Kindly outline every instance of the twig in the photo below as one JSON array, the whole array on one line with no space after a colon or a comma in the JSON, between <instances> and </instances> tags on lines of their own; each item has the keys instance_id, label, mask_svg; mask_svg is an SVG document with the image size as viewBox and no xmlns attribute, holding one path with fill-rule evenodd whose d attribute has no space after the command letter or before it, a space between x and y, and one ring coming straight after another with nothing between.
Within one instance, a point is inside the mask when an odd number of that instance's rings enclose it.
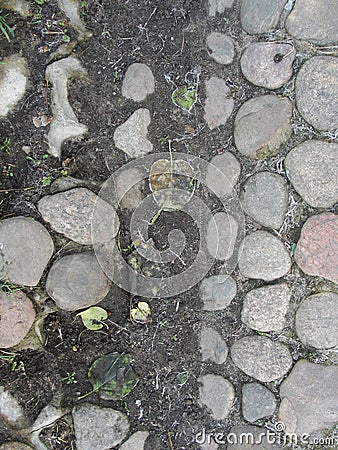
<instances>
[{"instance_id":1,"label":"twig","mask_svg":"<svg viewBox=\"0 0 338 450\"><path fill-rule=\"evenodd\" d=\"M0 190L0 193L5 192L22 191L26 191L31 190L35 188L35 186L31 186L33 187L24 188L8 189L4 189Z\"/></svg>"},{"instance_id":2,"label":"twig","mask_svg":"<svg viewBox=\"0 0 338 450\"><path fill-rule=\"evenodd\" d=\"M175 450L174 449L171 437L170 432L168 432L168 437L170 448L171 450Z\"/></svg>"}]
</instances>

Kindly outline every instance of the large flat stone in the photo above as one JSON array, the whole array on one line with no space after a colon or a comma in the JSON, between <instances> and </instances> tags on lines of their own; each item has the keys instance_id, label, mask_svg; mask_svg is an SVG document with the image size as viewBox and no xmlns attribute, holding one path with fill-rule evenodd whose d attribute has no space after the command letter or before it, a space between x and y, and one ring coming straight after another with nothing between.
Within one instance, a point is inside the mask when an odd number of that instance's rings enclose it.
<instances>
[{"instance_id":1,"label":"large flat stone","mask_svg":"<svg viewBox=\"0 0 338 450\"><path fill-rule=\"evenodd\" d=\"M250 177L243 185L240 198L243 209L246 213L263 226L275 229L279 229L282 225L285 218L285 214L287 210L288 200L288 193L285 181L283 177L277 174L268 172L260 172Z\"/></svg>"},{"instance_id":2,"label":"large flat stone","mask_svg":"<svg viewBox=\"0 0 338 450\"><path fill-rule=\"evenodd\" d=\"M25 93L27 85L29 73L28 65L25 59L18 55L12 55L12 56L4 58L0 67L0 118L6 116L8 112L13 110L18 103L23 97Z\"/></svg>"},{"instance_id":3,"label":"large flat stone","mask_svg":"<svg viewBox=\"0 0 338 450\"><path fill-rule=\"evenodd\" d=\"M281 98L273 95L267 95L253 98L247 101L242 105L237 114L235 120L234 138L236 146L243 155L258 159L266 159L278 153L280 147L287 142L291 135L292 131L290 123L292 114L292 105L289 99L285 98Z\"/></svg>"},{"instance_id":4,"label":"large flat stone","mask_svg":"<svg viewBox=\"0 0 338 450\"><path fill-rule=\"evenodd\" d=\"M92 252L87 252L83 253L75 254L65 256L54 263L48 275L46 283L46 289L48 294L55 302L59 308L69 311L74 311L94 305L100 302L108 293L110 289L110 282L99 266L95 256Z\"/></svg>"},{"instance_id":5,"label":"large flat stone","mask_svg":"<svg viewBox=\"0 0 338 450\"><path fill-rule=\"evenodd\" d=\"M263 87L271 90L279 88L289 81L292 75L292 67L296 52L295 48L292 45L275 42L271 43L259 42L248 44L240 60L241 69L243 74L249 81L255 85Z\"/></svg>"},{"instance_id":6,"label":"large flat stone","mask_svg":"<svg viewBox=\"0 0 338 450\"><path fill-rule=\"evenodd\" d=\"M131 99L138 102L145 100L146 97L154 92L155 86L155 82L154 77L150 68L146 64L140 63L135 63L129 66L124 77L122 87L122 95L127 98Z\"/></svg>"},{"instance_id":7,"label":"large flat stone","mask_svg":"<svg viewBox=\"0 0 338 450\"><path fill-rule=\"evenodd\" d=\"M43 197L38 203L38 209L45 222L49 223L53 230L64 235L74 241L84 245L92 245L91 224L94 212L105 225L105 234L110 236L111 239L115 237L119 229L119 220L115 211L111 206L89 190L85 188L77 188L67 191Z\"/></svg>"},{"instance_id":8,"label":"large flat stone","mask_svg":"<svg viewBox=\"0 0 338 450\"><path fill-rule=\"evenodd\" d=\"M54 251L54 244L48 232L44 226L33 219L21 216L6 219L0 222L0 279L9 281L14 284L28 286L36 286L39 282L42 275Z\"/></svg>"},{"instance_id":9,"label":"large flat stone","mask_svg":"<svg viewBox=\"0 0 338 450\"><path fill-rule=\"evenodd\" d=\"M204 107L205 112L204 117L208 125L211 130L225 124L231 115L234 107L234 101L231 95L231 92L224 80L216 77L212 77L205 82L206 90L206 99Z\"/></svg>"},{"instance_id":10,"label":"large flat stone","mask_svg":"<svg viewBox=\"0 0 338 450\"><path fill-rule=\"evenodd\" d=\"M304 40L321 45L329 45L338 43L338 12L336 0L297 0L292 11L286 21L286 29L294 38Z\"/></svg>"},{"instance_id":11,"label":"large flat stone","mask_svg":"<svg viewBox=\"0 0 338 450\"><path fill-rule=\"evenodd\" d=\"M127 434L129 429L129 425L127 417L119 411L105 407L101 407L87 403L82 403L74 408L72 412L76 439L76 446L78 450L104 450L115 447L123 441Z\"/></svg>"},{"instance_id":12,"label":"large flat stone","mask_svg":"<svg viewBox=\"0 0 338 450\"><path fill-rule=\"evenodd\" d=\"M231 357L235 365L245 373L261 382L268 382L276 380L282 377L288 372L292 365L292 358L290 352L286 346L280 343L274 341L264 336L247 336L235 342L231 349Z\"/></svg>"},{"instance_id":13,"label":"large flat stone","mask_svg":"<svg viewBox=\"0 0 338 450\"><path fill-rule=\"evenodd\" d=\"M200 295L204 305L203 309L207 311L216 311L225 309L229 305L236 295L237 291L236 283L232 277L225 275L216 275L204 279L201 284L200 289Z\"/></svg>"},{"instance_id":14,"label":"large flat stone","mask_svg":"<svg viewBox=\"0 0 338 450\"><path fill-rule=\"evenodd\" d=\"M338 405L337 401L338 383L338 367L311 363L305 360L300 360L296 364L287 379L282 382L280 389L280 396L282 400L279 411L279 420L285 424L285 433L296 433L299 437L303 434L321 436L325 435L325 430L329 429L335 425L338 421Z\"/></svg>"},{"instance_id":15,"label":"large flat stone","mask_svg":"<svg viewBox=\"0 0 338 450\"><path fill-rule=\"evenodd\" d=\"M277 406L277 402L275 396L265 387L258 383L246 383L242 389L242 411L244 419L250 422L254 422L264 417L271 416L274 412Z\"/></svg>"},{"instance_id":16,"label":"large flat stone","mask_svg":"<svg viewBox=\"0 0 338 450\"><path fill-rule=\"evenodd\" d=\"M273 30L278 24L281 13L286 2L286 0L258 0L242 0L240 17L242 26L249 34L258 34L267 33Z\"/></svg>"},{"instance_id":17,"label":"large flat stone","mask_svg":"<svg viewBox=\"0 0 338 450\"><path fill-rule=\"evenodd\" d=\"M0 418L4 419L7 423L17 428L21 428L28 425L28 422L26 418L22 407L13 395L2 386L0 386Z\"/></svg>"},{"instance_id":18,"label":"large flat stone","mask_svg":"<svg viewBox=\"0 0 338 450\"><path fill-rule=\"evenodd\" d=\"M328 56L320 56L311 58L303 64L297 75L296 84L296 102L298 110L305 120L315 128L324 131L334 130L338 128L338 62L337 58Z\"/></svg>"},{"instance_id":19,"label":"large flat stone","mask_svg":"<svg viewBox=\"0 0 338 450\"><path fill-rule=\"evenodd\" d=\"M0 348L10 348L20 343L22 339L26 336L34 322L35 316L35 310L29 298L22 292L18 291L10 293L6 293L0 290Z\"/></svg>"},{"instance_id":20,"label":"large flat stone","mask_svg":"<svg viewBox=\"0 0 338 450\"><path fill-rule=\"evenodd\" d=\"M309 205L315 208L329 208L335 205L338 200L338 144L315 140L310 140L302 143L292 149L288 154L285 160L285 165L289 179L295 189Z\"/></svg>"},{"instance_id":21,"label":"large flat stone","mask_svg":"<svg viewBox=\"0 0 338 450\"><path fill-rule=\"evenodd\" d=\"M338 283L338 217L334 214L329 212L325 212L318 215L311 216L305 223L302 228L300 238L297 244L294 256L297 264L306 274L314 276L319 276Z\"/></svg>"},{"instance_id":22,"label":"large flat stone","mask_svg":"<svg viewBox=\"0 0 338 450\"><path fill-rule=\"evenodd\" d=\"M123 151L132 158L141 157L153 151L153 144L147 139L148 127L150 124L151 119L149 109L141 108L136 111L121 125L116 128L113 136L116 147Z\"/></svg>"},{"instance_id":23,"label":"large flat stone","mask_svg":"<svg viewBox=\"0 0 338 450\"><path fill-rule=\"evenodd\" d=\"M240 249L238 266L241 273L246 277L256 279L262 279L266 281L271 281L284 276L288 273L291 267L291 260L288 252L280 240L272 234L265 231L256 231L245 237Z\"/></svg>"},{"instance_id":24,"label":"large flat stone","mask_svg":"<svg viewBox=\"0 0 338 450\"><path fill-rule=\"evenodd\" d=\"M199 402L201 406L205 406L210 410L212 417L216 420L224 420L229 414L235 398L235 393L233 385L226 379L218 375L208 374L199 378L198 382L202 383L199 392Z\"/></svg>"},{"instance_id":25,"label":"large flat stone","mask_svg":"<svg viewBox=\"0 0 338 450\"><path fill-rule=\"evenodd\" d=\"M236 157L230 152L224 152L223 154L217 155L211 160L206 173L206 186L217 196L222 198L230 196L233 193L233 189L239 178L241 170L241 166Z\"/></svg>"},{"instance_id":26,"label":"large flat stone","mask_svg":"<svg viewBox=\"0 0 338 450\"><path fill-rule=\"evenodd\" d=\"M137 431L125 442L123 444L120 448L120 450L143 450L146 441L149 435L149 431Z\"/></svg>"},{"instance_id":27,"label":"large flat stone","mask_svg":"<svg viewBox=\"0 0 338 450\"><path fill-rule=\"evenodd\" d=\"M247 293L244 299L241 316L241 321L251 328L258 331L265 332L282 330L285 325L286 316L289 306L291 294L287 285L284 283L275 285L260 287L262 288L253 289Z\"/></svg>"},{"instance_id":28,"label":"large flat stone","mask_svg":"<svg viewBox=\"0 0 338 450\"><path fill-rule=\"evenodd\" d=\"M323 292L318 294L312 295L303 300L296 313L296 330L298 336L304 345L314 347L318 349L326 349L338 347L338 295L332 292Z\"/></svg>"}]
</instances>

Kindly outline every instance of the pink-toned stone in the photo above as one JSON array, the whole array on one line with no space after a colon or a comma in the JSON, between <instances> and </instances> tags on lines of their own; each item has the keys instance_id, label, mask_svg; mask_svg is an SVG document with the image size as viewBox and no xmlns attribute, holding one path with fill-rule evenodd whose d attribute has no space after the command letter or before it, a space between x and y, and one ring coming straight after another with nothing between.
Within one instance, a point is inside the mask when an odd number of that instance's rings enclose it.
<instances>
[{"instance_id":1,"label":"pink-toned stone","mask_svg":"<svg viewBox=\"0 0 338 450\"><path fill-rule=\"evenodd\" d=\"M295 259L298 265L306 274L314 276L319 276L334 282L338 284L338 217L334 214L329 212L325 212L318 215L310 217L303 226L300 238L297 244L295 255Z\"/></svg>"},{"instance_id":2,"label":"pink-toned stone","mask_svg":"<svg viewBox=\"0 0 338 450\"><path fill-rule=\"evenodd\" d=\"M22 291L18 291L11 293L0 292L0 348L9 348L18 344L26 335L30 329L35 319L35 312L32 304L28 297Z\"/></svg>"}]
</instances>

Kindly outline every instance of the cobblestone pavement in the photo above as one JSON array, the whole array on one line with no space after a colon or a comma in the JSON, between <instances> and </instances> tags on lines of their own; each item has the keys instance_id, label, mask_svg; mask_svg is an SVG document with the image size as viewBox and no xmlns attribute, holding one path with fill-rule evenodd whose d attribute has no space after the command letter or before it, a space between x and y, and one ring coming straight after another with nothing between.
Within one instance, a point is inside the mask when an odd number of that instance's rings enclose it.
<instances>
[{"instance_id":1,"label":"cobblestone pavement","mask_svg":"<svg viewBox=\"0 0 338 450\"><path fill-rule=\"evenodd\" d=\"M150 1L140 6L131 5L130 16L143 18L138 32L146 46L156 38L152 26L177 13L190 23L175 21L181 45L167 40L144 56L140 47L135 48L118 72L119 60L110 66L107 83L82 55L100 41L90 30L88 14L95 11L98 23L111 13L106 2L61 0L50 3L63 15L76 39L67 38L40 67L50 90L50 115L36 114L32 126L43 129L44 150L38 164L33 141L13 150L6 135L0 136L0 158L9 157L11 152L20 152L33 162L36 174L48 159L61 167L61 177L45 176L34 198L32 213L8 200L11 164L2 163L3 199L0 226L0 449L157 450L276 449L338 448L338 363L338 222L335 208L338 196L338 13L337 0L223 0L167 2ZM3 130L20 121L26 121L24 104L37 86L27 49L12 37L15 47L7 47L0 63L0 121ZM104 117L110 131L101 130L102 146L109 145L109 158L104 161L111 174L90 177L69 169L79 153L68 149L73 144L80 149L95 141L85 160L88 172L100 145L92 125L96 120L96 111L85 107L87 89L95 90L98 121L101 102L114 103L123 113ZM33 2L14 0L0 3L16 17L32 17ZM181 77L156 69L166 63L163 49L176 45L172 63L180 65ZM102 361L88 373L94 387L92 395L86 382L87 372L94 360L117 351L118 359ZM33 389L45 370L57 374L53 383ZM109 44L116 50L130 37L121 34ZM81 380L68 367L72 359L84 372ZM113 13L126 13L127 1L117 1ZM195 226L199 242L189 243ZM171 121L184 131L167 129ZM26 190L27 185L15 185L14 191ZM158 245L164 235L169 235L165 246ZM61 340L51 349L52 335ZM31 401L22 393L26 382ZM119 88L111 92L113 76ZM114 300L120 312L114 318ZM67 339L76 320L76 332ZM67 32L48 28L50 34ZM48 354L56 360L52 370ZM75 97L72 86L80 86ZM147 235L150 227L159 229ZM193 67L190 56L197 58Z\"/></svg>"}]
</instances>

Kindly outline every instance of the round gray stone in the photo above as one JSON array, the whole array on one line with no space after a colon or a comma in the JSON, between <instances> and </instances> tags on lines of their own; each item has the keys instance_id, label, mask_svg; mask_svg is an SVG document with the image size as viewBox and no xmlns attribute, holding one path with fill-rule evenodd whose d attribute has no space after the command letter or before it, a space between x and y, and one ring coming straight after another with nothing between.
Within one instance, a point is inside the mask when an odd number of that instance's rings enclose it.
<instances>
[{"instance_id":1,"label":"round gray stone","mask_svg":"<svg viewBox=\"0 0 338 450\"><path fill-rule=\"evenodd\" d=\"M246 424L244 425L237 425L231 428L228 438L230 441L227 446L227 450L280 450L280 446L271 442L271 432L268 440L267 434L268 430L265 428Z\"/></svg>"},{"instance_id":2,"label":"round gray stone","mask_svg":"<svg viewBox=\"0 0 338 450\"><path fill-rule=\"evenodd\" d=\"M120 450L143 450L146 441L149 435L149 431L137 431L125 442L123 444L120 448Z\"/></svg>"},{"instance_id":3,"label":"round gray stone","mask_svg":"<svg viewBox=\"0 0 338 450\"><path fill-rule=\"evenodd\" d=\"M235 365L245 373L261 382L268 382L276 380L282 377L288 372L292 365L292 358L290 352L286 346L280 343L274 341L264 336L247 336L235 342L231 349L231 357Z\"/></svg>"},{"instance_id":4,"label":"round gray stone","mask_svg":"<svg viewBox=\"0 0 338 450\"><path fill-rule=\"evenodd\" d=\"M244 300L241 316L241 321L254 330L265 332L274 331L279 331L283 329L285 325L285 321L289 306L291 293L287 285L284 283L277 285L265 286L260 288L254 289L247 293Z\"/></svg>"},{"instance_id":5,"label":"round gray stone","mask_svg":"<svg viewBox=\"0 0 338 450\"><path fill-rule=\"evenodd\" d=\"M217 311L225 309L229 305L236 295L237 289L236 282L230 276L226 275L216 275L210 277L203 280L200 286L200 295L204 305L203 309L207 311Z\"/></svg>"},{"instance_id":6,"label":"round gray stone","mask_svg":"<svg viewBox=\"0 0 338 450\"><path fill-rule=\"evenodd\" d=\"M337 4L336 0L297 0L292 11L286 21L286 28L289 34L290 34L297 39L305 40L315 44L324 45L337 44L338 40L338 21Z\"/></svg>"},{"instance_id":7,"label":"round gray stone","mask_svg":"<svg viewBox=\"0 0 338 450\"><path fill-rule=\"evenodd\" d=\"M147 139L148 127L150 125L151 119L149 110L144 108L140 108L133 113L125 122L116 128L113 137L116 147L123 151L132 158L141 157L153 151L153 144Z\"/></svg>"},{"instance_id":8,"label":"round gray stone","mask_svg":"<svg viewBox=\"0 0 338 450\"><path fill-rule=\"evenodd\" d=\"M311 363L305 360L300 360L295 365L288 377L283 382L280 387L280 392L281 402L278 420L284 423L286 433L295 433L299 436L306 434L310 436L322 437L327 436L327 430L337 425L338 417L337 398L338 386L338 367Z\"/></svg>"},{"instance_id":9,"label":"round gray stone","mask_svg":"<svg viewBox=\"0 0 338 450\"><path fill-rule=\"evenodd\" d=\"M154 77L150 68L146 64L140 63L134 63L128 67L122 85L122 95L127 98L131 99L138 102L145 100L148 95L153 93L155 88L155 82Z\"/></svg>"},{"instance_id":10,"label":"round gray stone","mask_svg":"<svg viewBox=\"0 0 338 450\"><path fill-rule=\"evenodd\" d=\"M233 385L226 379L218 375L208 374L199 378L198 380L202 385L199 390L199 402L201 406L207 406L211 413L212 417L216 420L224 420L229 414L235 398L235 393Z\"/></svg>"},{"instance_id":11,"label":"round gray stone","mask_svg":"<svg viewBox=\"0 0 338 450\"><path fill-rule=\"evenodd\" d=\"M4 420L11 425L16 428L22 428L28 425L28 421L24 414L24 410L16 398L7 390L2 386L0 386L0 418Z\"/></svg>"},{"instance_id":12,"label":"round gray stone","mask_svg":"<svg viewBox=\"0 0 338 450\"><path fill-rule=\"evenodd\" d=\"M94 212L99 216L101 221L105 223L106 233L111 238L115 237L119 229L119 220L115 211L111 206L89 190L85 188L75 188L68 191L55 194L43 197L38 203L38 209L44 220L49 223L53 230L64 235L68 238L83 245L92 245L92 236L91 223Z\"/></svg>"},{"instance_id":13,"label":"round gray stone","mask_svg":"<svg viewBox=\"0 0 338 450\"><path fill-rule=\"evenodd\" d=\"M231 92L224 80L216 77L212 77L205 82L206 90L206 99L204 109L205 112L204 117L208 125L211 130L225 124L230 117L234 107L234 101L231 95Z\"/></svg>"},{"instance_id":14,"label":"round gray stone","mask_svg":"<svg viewBox=\"0 0 338 450\"><path fill-rule=\"evenodd\" d=\"M236 146L243 155L258 159L266 159L278 153L279 148L289 140L292 131L290 123L292 114L292 105L289 99L280 97L273 95L266 95L250 99L242 105L237 114L235 120L234 137Z\"/></svg>"},{"instance_id":15,"label":"round gray stone","mask_svg":"<svg viewBox=\"0 0 338 450\"><path fill-rule=\"evenodd\" d=\"M296 313L296 330L298 336L304 345L314 347L318 349L326 349L333 348L338 346L338 294L331 292L323 292L318 294L312 295L303 300Z\"/></svg>"},{"instance_id":16,"label":"round gray stone","mask_svg":"<svg viewBox=\"0 0 338 450\"><path fill-rule=\"evenodd\" d=\"M31 301L22 291L15 291L11 293L6 293L0 290L0 348L10 348L20 343L22 339L26 336L34 322L35 316L35 311Z\"/></svg>"},{"instance_id":17,"label":"round gray stone","mask_svg":"<svg viewBox=\"0 0 338 450\"><path fill-rule=\"evenodd\" d=\"M72 413L76 439L76 446L78 450L104 450L115 447L125 439L129 429L129 425L127 417L119 411L105 407L106 408L87 403L83 403L74 407Z\"/></svg>"},{"instance_id":18,"label":"round gray stone","mask_svg":"<svg viewBox=\"0 0 338 450\"><path fill-rule=\"evenodd\" d=\"M18 55L13 55L3 59L0 68L0 118L6 116L8 112L12 110L22 98L25 93L27 85L29 72L27 62L25 59Z\"/></svg>"},{"instance_id":19,"label":"round gray stone","mask_svg":"<svg viewBox=\"0 0 338 450\"><path fill-rule=\"evenodd\" d=\"M321 56L311 58L303 64L297 75L296 84L296 103L299 111L306 121L312 125L316 129L326 131L338 129L338 61L336 57Z\"/></svg>"},{"instance_id":20,"label":"round gray stone","mask_svg":"<svg viewBox=\"0 0 338 450\"><path fill-rule=\"evenodd\" d=\"M288 44L278 43L272 43L258 42L249 44L242 56L240 61L242 73L249 81L255 85L270 89L277 89L284 85L292 77L292 65L295 58L296 52L294 47ZM276 59L280 56L286 56L280 60Z\"/></svg>"},{"instance_id":21,"label":"round gray stone","mask_svg":"<svg viewBox=\"0 0 338 450\"><path fill-rule=\"evenodd\" d=\"M55 302L59 308L70 311L74 311L94 305L100 302L108 293L110 289L110 283L108 279L101 269L94 254L89 252L64 256L53 265L48 275L46 283L46 289L48 294Z\"/></svg>"},{"instance_id":22,"label":"round gray stone","mask_svg":"<svg viewBox=\"0 0 338 450\"><path fill-rule=\"evenodd\" d=\"M258 383L248 383L243 385L242 392L242 411L244 419L250 422L254 422L262 418L272 415L276 409L277 403L275 396L265 387Z\"/></svg>"},{"instance_id":23,"label":"round gray stone","mask_svg":"<svg viewBox=\"0 0 338 450\"><path fill-rule=\"evenodd\" d=\"M218 364L223 364L226 360L228 353L228 349L227 345L225 341L222 337L217 331L210 327L203 327L201 331L200 342L201 351L202 355L202 361L206 361L210 360Z\"/></svg>"},{"instance_id":24,"label":"round gray stone","mask_svg":"<svg viewBox=\"0 0 338 450\"><path fill-rule=\"evenodd\" d=\"M39 282L42 275L54 251L54 245L49 233L43 225L33 219L21 216L3 220L0 223L0 279L9 281L14 284L28 286L36 286Z\"/></svg>"},{"instance_id":25,"label":"round gray stone","mask_svg":"<svg viewBox=\"0 0 338 450\"><path fill-rule=\"evenodd\" d=\"M218 63L227 65L232 63L235 55L234 43L231 37L219 32L213 32L207 37L206 44L210 51L210 56Z\"/></svg>"},{"instance_id":26,"label":"round gray stone","mask_svg":"<svg viewBox=\"0 0 338 450\"><path fill-rule=\"evenodd\" d=\"M331 208L338 200L338 186L337 182L338 176L338 144L314 140L310 140L302 143L291 150L288 154L285 160L285 165L289 179L295 189L309 205L315 208Z\"/></svg>"},{"instance_id":27,"label":"round gray stone","mask_svg":"<svg viewBox=\"0 0 338 450\"><path fill-rule=\"evenodd\" d=\"M240 198L243 209L246 213L263 226L275 229L279 229L283 223L287 209L288 201L288 193L285 180L278 174L267 172L260 172L250 177L243 186Z\"/></svg>"},{"instance_id":28,"label":"round gray stone","mask_svg":"<svg viewBox=\"0 0 338 450\"><path fill-rule=\"evenodd\" d=\"M229 196L232 194L234 186L235 186L239 178L241 170L241 166L235 156L230 152L226 152L216 156L211 160L211 165L208 166L206 177L206 184L208 188L214 192L214 194L221 198ZM219 172L225 176L220 176Z\"/></svg>"},{"instance_id":29,"label":"round gray stone","mask_svg":"<svg viewBox=\"0 0 338 450\"><path fill-rule=\"evenodd\" d=\"M277 26L282 11L287 0L258 0L242 0L240 16L241 23L244 30L250 34L258 34L267 33L273 30Z\"/></svg>"},{"instance_id":30,"label":"round gray stone","mask_svg":"<svg viewBox=\"0 0 338 450\"><path fill-rule=\"evenodd\" d=\"M239 253L239 269L244 277L256 279L262 279L266 281L271 281L284 276L288 273L291 267L291 260L288 252L280 240L273 235L265 231L256 231L245 237Z\"/></svg>"},{"instance_id":31,"label":"round gray stone","mask_svg":"<svg viewBox=\"0 0 338 450\"><path fill-rule=\"evenodd\" d=\"M213 215L208 225L206 239L207 247L210 254L216 259L226 261L230 259L234 252L238 233L238 222L229 214L220 212Z\"/></svg>"},{"instance_id":32,"label":"round gray stone","mask_svg":"<svg viewBox=\"0 0 338 450\"><path fill-rule=\"evenodd\" d=\"M0 446L0 450L33 450L33 448L32 447L17 441L12 441L10 442L5 443L1 445Z\"/></svg>"},{"instance_id":33,"label":"round gray stone","mask_svg":"<svg viewBox=\"0 0 338 450\"><path fill-rule=\"evenodd\" d=\"M231 8L233 4L234 0L209 0L209 16L214 17L216 16L216 12L222 14L225 10L227 8Z\"/></svg>"}]
</instances>

